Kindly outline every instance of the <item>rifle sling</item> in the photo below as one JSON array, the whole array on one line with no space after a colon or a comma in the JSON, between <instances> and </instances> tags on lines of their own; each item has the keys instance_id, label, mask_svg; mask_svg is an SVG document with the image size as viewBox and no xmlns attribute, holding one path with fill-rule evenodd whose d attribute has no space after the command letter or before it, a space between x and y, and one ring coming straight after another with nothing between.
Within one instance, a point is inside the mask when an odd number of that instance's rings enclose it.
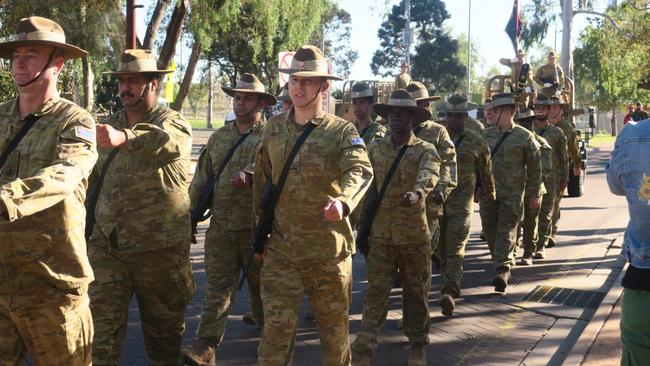
<instances>
[{"instance_id":1,"label":"rifle sling","mask_svg":"<svg viewBox=\"0 0 650 366\"><path fill-rule=\"evenodd\" d=\"M0 156L0 170L5 165L7 160L9 156L16 148L25 136L35 123L39 120L41 116L37 116L30 114L27 118L25 124L16 135L10 142L6 148Z\"/></svg>"},{"instance_id":2,"label":"rifle sling","mask_svg":"<svg viewBox=\"0 0 650 366\"><path fill-rule=\"evenodd\" d=\"M492 152L491 158L493 159L495 157L498 150L501 145L505 140L507 138L511 131L509 131L505 133L504 134L499 141Z\"/></svg>"},{"instance_id":3,"label":"rifle sling","mask_svg":"<svg viewBox=\"0 0 650 366\"><path fill-rule=\"evenodd\" d=\"M93 185L88 188L86 200L86 238L89 238L92 233L93 227L95 223L95 210L103 183L111 163L119 152L119 148L113 148L109 154L104 164L100 175Z\"/></svg>"},{"instance_id":4,"label":"rifle sling","mask_svg":"<svg viewBox=\"0 0 650 366\"><path fill-rule=\"evenodd\" d=\"M273 196L271 204L269 209L274 210L287 179L288 174L291 166L300 148L303 144L312 131L316 128L316 124L309 122L302 133L298 139L293 146L286 160L277 183L273 192Z\"/></svg>"}]
</instances>

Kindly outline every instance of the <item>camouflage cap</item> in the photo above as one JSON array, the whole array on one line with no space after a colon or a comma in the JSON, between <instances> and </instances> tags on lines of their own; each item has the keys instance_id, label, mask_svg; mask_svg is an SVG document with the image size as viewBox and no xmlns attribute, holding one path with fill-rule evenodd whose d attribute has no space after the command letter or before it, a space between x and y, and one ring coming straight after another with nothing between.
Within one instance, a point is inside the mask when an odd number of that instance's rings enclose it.
<instances>
[{"instance_id":1,"label":"camouflage cap","mask_svg":"<svg viewBox=\"0 0 650 366\"><path fill-rule=\"evenodd\" d=\"M410 110L414 112L414 123L418 124L431 119L431 114L426 108L418 107L416 101L405 89L398 89L392 92L388 102L386 103L378 103L373 106L375 113L384 118L387 119L390 110L396 108L402 108Z\"/></svg>"},{"instance_id":2,"label":"camouflage cap","mask_svg":"<svg viewBox=\"0 0 650 366\"><path fill-rule=\"evenodd\" d=\"M63 59L70 59L79 58L87 56L87 51L67 43L65 33L61 26L52 20L41 17L34 16L21 19L16 30L16 34L9 36L8 39L0 44L0 58L12 58L15 48L25 46L32 46L36 45L53 47L63 50Z\"/></svg>"},{"instance_id":3,"label":"camouflage cap","mask_svg":"<svg viewBox=\"0 0 650 366\"><path fill-rule=\"evenodd\" d=\"M495 94L490 105L491 108L496 108L500 106L504 106L509 105L515 106L516 104L513 93L501 93L499 94Z\"/></svg>"},{"instance_id":4,"label":"camouflage cap","mask_svg":"<svg viewBox=\"0 0 650 366\"><path fill-rule=\"evenodd\" d=\"M358 82L353 85L353 86L351 90L351 99L363 98L370 97L374 97L374 94L372 88L367 83L363 82Z\"/></svg>"},{"instance_id":5,"label":"camouflage cap","mask_svg":"<svg viewBox=\"0 0 650 366\"><path fill-rule=\"evenodd\" d=\"M294 55L290 67L287 69L280 68L276 71L298 77L318 77L335 80L342 80L342 78L331 74L328 61L324 56L322 52L318 47L310 45L303 45Z\"/></svg>"},{"instance_id":6,"label":"camouflage cap","mask_svg":"<svg viewBox=\"0 0 650 366\"><path fill-rule=\"evenodd\" d=\"M264 98L267 106L271 106L276 104L277 100L275 96L271 94L266 92L266 89L264 85L254 74L248 73L244 73L237 82L235 87L232 88L228 87L221 87L224 92L225 93L233 98L236 92L252 94L257 94Z\"/></svg>"},{"instance_id":7,"label":"camouflage cap","mask_svg":"<svg viewBox=\"0 0 650 366\"><path fill-rule=\"evenodd\" d=\"M282 87L280 92L276 97L277 100L282 102L286 102L290 101L290 99L288 91L288 83Z\"/></svg>"},{"instance_id":8,"label":"camouflage cap","mask_svg":"<svg viewBox=\"0 0 650 366\"><path fill-rule=\"evenodd\" d=\"M444 103L440 103L436 105L436 111L442 111L446 113L465 113L478 108L478 105L474 103L468 101L467 97L464 94L456 93L447 98L447 99Z\"/></svg>"},{"instance_id":9,"label":"camouflage cap","mask_svg":"<svg viewBox=\"0 0 650 366\"><path fill-rule=\"evenodd\" d=\"M159 74L164 74L174 72L171 69L159 70L157 66L157 61L155 56L152 51L141 49L126 49L121 55L118 70L114 71L104 72L104 74L113 75L136 73Z\"/></svg>"},{"instance_id":10,"label":"camouflage cap","mask_svg":"<svg viewBox=\"0 0 650 366\"><path fill-rule=\"evenodd\" d=\"M440 96L430 96L428 91L425 85L418 81L413 81L408 85L406 89L416 101L433 101L441 99Z\"/></svg>"}]
</instances>

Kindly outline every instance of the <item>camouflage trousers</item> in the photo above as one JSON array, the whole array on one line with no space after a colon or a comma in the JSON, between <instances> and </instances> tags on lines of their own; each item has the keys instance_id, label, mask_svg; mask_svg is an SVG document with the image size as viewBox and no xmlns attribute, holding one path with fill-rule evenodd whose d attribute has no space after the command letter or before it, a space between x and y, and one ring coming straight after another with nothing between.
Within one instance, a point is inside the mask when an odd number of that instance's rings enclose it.
<instances>
[{"instance_id":1,"label":"camouflage trousers","mask_svg":"<svg viewBox=\"0 0 650 366\"><path fill-rule=\"evenodd\" d=\"M460 297L461 287L461 282L463 271L463 264L466 245L469 237L471 221L471 213L452 213L443 215L440 219L440 238L438 250L440 255L441 263L441 278L442 282L441 289L441 294L447 294L455 298Z\"/></svg>"},{"instance_id":2,"label":"camouflage trousers","mask_svg":"<svg viewBox=\"0 0 650 366\"><path fill-rule=\"evenodd\" d=\"M433 195L427 197L426 207L426 211L427 219L432 238L431 241L432 253L437 253L440 237L440 233L439 218L442 214L442 207L434 203L430 197Z\"/></svg>"},{"instance_id":3,"label":"camouflage trousers","mask_svg":"<svg viewBox=\"0 0 650 366\"><path fill-rule=\"evenodd\" d=\"M540 207L538 226L538 237L536 245L536 250L543 250L548 242L552 232L552 217L558 194L557 191L557 185L555 181L544 182L547 190L547 193L543 195Z\"/></svg>"},{"instance_id":4,"label":"camouflage trousers","mask_svg":"<svg viewBox=\"0 0 650 366\"><path fill-rule=\"evenodd\" d=\"M550 237L555 238L556 235L558 230L558 223L561 217L561 208L560 210L561 201L564 195L564 191L560 192L557 192L555 199L552 216L552 226L551 233Z\"/></svg>"},{"instance_id":5,"label":"camouflage trousers","mask_svg":"<svg viewBox=\"0 0 650 366\"><path fill-rule=\"evenodd\" d=\"M377 346L377 338L387 315L388 305L388 299L391 292L394 273L399 269L402 278L403 294L403 317L405 334L412 344L428 344L430 323L428 299L428 292L430 288L431 258L431 251L429 243L402 245L387 245L376 243L371 243L368 259L368 289L366 295L360 331L352 345L354 353L371 353Z\"/></svg>"},{"instance_id":6,"label":"camouflage trousers","mask_svg":"<svg viewBox=\"0 0 650 366\"><path fill-rule=\"evenodd\" d=\"M523 217L518 226L517 231L517 243L514 256L516 258L519 250L520 242L521 240L521 246L524 250L523 257L528 258L532 257L536 250L536 245L538 238L538 223L540 210L542 201L540 199L540 206L534 209L529 206L529 197L524 197L524 212Z\"/></svg>"},{"instance_id":7,"label":"camouflage trousers","mask_svg":"<svg viewBox=\"0 0 650 366\"><path fill-rule=\"evenodd\" d=\"M127 327L129 305L134 294L138 303L148 361L151 365L182 365L181 344L185 329L185 310L195 290L189 256L189 243L149 252L120 254L107 248L108 244L98 239L89 246L89 258L96 278L90 287L90 295L95 331L93 346L93 365L118 365L121 350Z\"/></svg>"},{"instance_id":8,"label":"camouflage trousers","mask_svg":"<svg viewBox=\"0 0 650 366\"><path fill-rule=\"evenodd\" d=\"M205 250L205 266L207 277L207 283L206 294L202 305L201 320L197 332L198 338L209 338L222 341L225 331L226 323L241 271L249 261L252 251L251 243L252 235L250 230L229 231L217 224L212 224L206 233ZM249 287L253 317L258 325L262 325L264 321L262 305L260 294L260 275L261 263L254 260L248 272L247 281Z\"/></svg>"},{"instance_id":9,"label":"camouflage trousers","mask_svg":"<svg viewBox=\"0 0 650 366\"><path fill-rule=\"evenodd\" d=\"M510 268L514 260L516 246L517 232L517 228L522 217L524 209L522 197L516 196L499 197L494 201L490 201L486 199L481 201L480 212L484 225L483 230L492 256L494 268L505 267Z\"/></svg>"},{"instance_id":10,"label":"camouflage trousers","mask_svg":"<svg viewBox=\"0 0 650 366\"><path fill-rule=\"evenodd\" d=\"M62 365L83 366L92 364L92 349L93 327L86 285L76 289L60 289L44 283L42 287L17 290L12 293L0 294L0 365L22 365L25 354L28 353L33 365L55 366Z\"/></svg>"},{"instance_id":11,"label":"camouflage trousers","mask_svg":"<svg viewBox=\"0 0 650 366\"><path fill-rule=\"evenodd\" d=\"M298 314L304 295L307 295L310 308L315 318L320 338L322 359L322 364L329 366L349 365L351 360L349 340L349 308L351 296L352 272L351 257L316 260L294 261L270 249L266 253L261 272L261 293L263 304L265 321L258 349L258 366L283 365L292 365Z\"/></svg>"}]
</instances>

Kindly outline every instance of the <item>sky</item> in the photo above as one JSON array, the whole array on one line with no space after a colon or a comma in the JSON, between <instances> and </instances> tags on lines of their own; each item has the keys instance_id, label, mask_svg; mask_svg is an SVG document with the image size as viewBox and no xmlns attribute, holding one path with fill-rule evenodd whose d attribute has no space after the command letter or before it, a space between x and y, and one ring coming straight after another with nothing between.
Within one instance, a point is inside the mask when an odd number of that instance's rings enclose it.
<instances>
[{"instance_id":1,"label":"sky","mask_svg":"<svg viewBox=\"0 0 650 366\"><path fill-rule=\"evenodd\" d=\"M479 75L486 73L493 66L499 66L498 59L504 57L514 57L514 53L509 39L504 30L512 11L513 0L443 0L451 17L443 25L451 28L453 35L457 36L462 33L468 34L469 5L471 1L471 41L478 45L480 60L477 70ZM379 46L377 31L386 14L400 0L337 0L340 6L350 13L352 18L351 47L359 52L359 57L351 69L350 79L376 79L370 69L370 62L375 51ZM147 11L155 5L155 0L141 0L135 2L145 5L146 9L139 9L136 14L137 24L137 31L139 38L143 39L148 20L146 17ZM547 47L561 49L561 20L556 26L552 24L544 43ZM575 45L581 30L587 25L586 16L579 15L574 18L574 29L573 36ZM185 63L190 53L189 48L185 47L181 50L177 50L177 62ZM594 10L602 11L607 7L608 0L594 0ZM534 49L529 52L529 56L539 56L542 51ZM524 6L531 0L520 0L520 7ZM557 7L559 12L559 0Z\"/></svg>"}]
</instances>

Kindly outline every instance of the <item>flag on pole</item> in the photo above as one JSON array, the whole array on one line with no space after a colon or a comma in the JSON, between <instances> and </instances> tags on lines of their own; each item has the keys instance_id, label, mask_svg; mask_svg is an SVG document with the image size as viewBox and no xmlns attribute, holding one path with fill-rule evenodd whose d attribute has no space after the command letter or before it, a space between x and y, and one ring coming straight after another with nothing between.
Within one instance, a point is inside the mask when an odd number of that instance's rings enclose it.
<instances>
[{"instance_id":1,"label":"flag on pole","mask_svg":"<svg viewBox=\"0 0 650 366\"><path fill-rule=\"evenodd\" d=\"M515 54L519 47L519 42L522 34L523 26L522 28L523 21L519 13L519 0L514 0L512 13L510 18L505 29L505 31L509 37L512 43Z\"/></svg>"}]
</instances>

